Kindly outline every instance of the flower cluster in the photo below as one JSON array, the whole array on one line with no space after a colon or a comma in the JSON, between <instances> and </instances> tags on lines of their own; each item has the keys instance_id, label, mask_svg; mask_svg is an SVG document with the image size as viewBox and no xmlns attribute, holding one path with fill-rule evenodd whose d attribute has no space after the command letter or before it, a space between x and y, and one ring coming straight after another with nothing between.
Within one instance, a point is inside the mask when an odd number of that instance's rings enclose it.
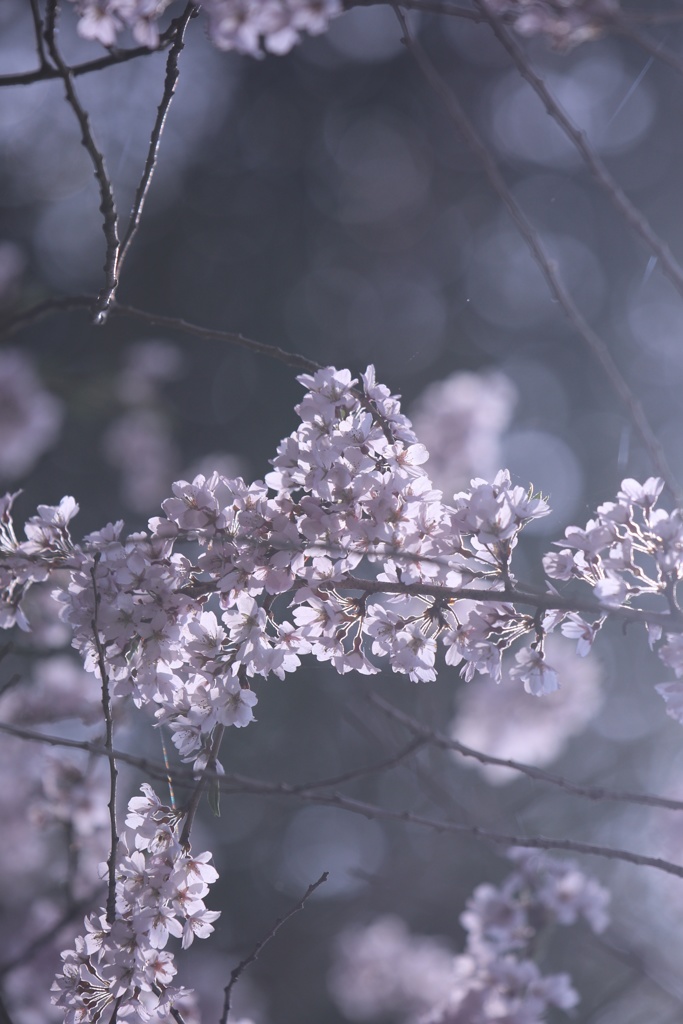
<instances>
[{"instance_id":1,"label":"flower cluster","mask_svg":"<svg viewBox=\"0 0 683 1024\"><path fill-rule=\"evenodd\" d=\"M437 640L443 641L447 664L463 664L466 679L478 671L499 680L502 650L527 633L537 631L533 618L502 601L473 602L462 585L476 581L487 593L511 585L510 558L524 523L547 512L546 502L512 483L504 471L491 484L479 479L446 506L421 466L427 458L396 398L376 382L371 367L358 381L348 372L329 368L299 379L309 390L297 409L302 423L280 446L265 485L214 475L174 484L174 496L161 504L166 516L150 520L151 533L122 537L122 523L112 524L74 544L68 526L79 507L71 497L54 506L41 506L25 527L27 541L18 542L11 519L12 494L0 505L2 624L28 627L23 601L30 584L46 580L54 569L69 569L58 596L87 670L99 675L104 663L112 694L153 708L159 721L168 723L181 755L201 767L206 762L216 727L243 726L253 720L251 678L294 671L304 653L329 662L340 672L378 672L372 656L388 659L391 668L415 681L434 680ZM541 644L520 652L514 674L531 693L548 692L557 686L556 674L544 662ZM222 616L205 606L212 598ZM293 622L286 618L288 594Z\"/></svg>"},{"instance_id":2,"label":"flower cluster","mask_svg":"<svg viewBox=\"0 0 683 1024\"><path fill-rule=\"evenodd\" d=\"M541 1024L550 1005L570 1011L579 1000L567 974L543 975L529 955L540 931L553 925L570 926L583 919L595 933L607 927L608 892L594 880L583 874L573 862L562 862L536 851L513 849L508 853L516 868L499 887L479 885L459 919L468 934L465 952L452 959L439 941L411 936L397 918L383 918L364 929L350 929L340 937L337 962L330 978L330 990L344 1012L355 1020L400 1013L405 1020L422 1024L488 1024L493 1021L513 1021L517 1024Z\"/></svg>"},{"instance_id":3,"label":"flower cluster","mask_svg":"<svg viewBox=\"0 0 683 1024\"><path fill-rule=\"evenodd\" d=\"M22 476L32 469L39 457L54 444L59 434L63 415L61 402L44 389L29 358L19 351L8 349L0 353L0 479L12 480Z\"/></svg>"},{"instance_id":4,"label":"flower cluster","mask_svg":"<svg viewBox=\"0 0 683 1024\"><path fill-rule=\"evenodd\" d=\"M544 557L545 571L551 578L562 581L579 580L589 585L606 612L590 622L576 613L553 613L545 619L547 630L559 625L563 634L576 640L578 653L586 654L606 619L608 610L638 605L644 598L654 615L644 615L651 646L657 646L659 657L679 678L683 677L683 617L677 600L677 585L683 574L683 513L678 508L670 512L657 506L664 484L660 478L648 478L643 485L632 479L623 480L616 502L608 502L598 507L595 519L589 521L583 529L572 525L566 529L564 541L555 543L561 549ZM683 722L683 683L667 683L656 687L668 704L668 713ZM653 600L658 598L672 628L665 632L658 620Z\"/></svg>"},{"instance_id":5,"label":"flower cluster","mask_svg":"<svg viewBox=\"0 0 683 1024\"><path fill-rule=\"evenodd\" d=\"M203 901L210 884L218 877L207 853L194 855L178 841L178 826L182 816L161 802L149 785L142 785L143 796L129 800L126 828L120 840L116 869L116 907L113 921L102 911L85 919L86 933L75 940L75 948L62 953L62 971L53 984L53 1002L67 1011L67 1021L99 1020L105 1010L112 1009L115 1017L141 1022L166 1021L178 1000L186 997L189 991L171 984L176 972L173 955L165 950L170 936L182 938L182 948L187 948L195 938L208 938L219 912L207 910Z\"/></svg>"},{"instance_id":6,"label":"flower cluster","mask_svg":"<svg viewBox=\"0 0 683 1024\"><path fill-rule=\"evenodd\" d=\"M565 51L584 42L595 40L602 35L607 21L619 13L619 0L483 0L482 5L492 14L510 19L518 33L525 36L543 35L549 40L554 48Z\"/></svg>"},{"instance_id":7,"label":"flower cluster","mask_svg":"<svg viewBox=\"0 0 683 1024\"><path fill-rule=\"evenodd\" d=\"M422 467L427 458L396 398L375 381L372 367L358 379L330 367L298 379L308 390L297 409L301 425L281 443L266 481L249 484L216 473L173 484L174 495L161 504L165 515L150 521L150 532L122 537L122 523L112 524L74 544L68 526L79 506L69 497L56 506L41 506L25 527L26 541L18 541L11 520L12 494L0 503L0 621L28 628L24 600L30 584L53 578L86 669L99 675L104 664L114 699L131 697L137 706L148 705L169 728L182 758L206 765L217 728L246 725L253 720L253 677L294 672L304 654L329 662L340 672L376 673L382 661L415 682L434 680L439 644L446 664L460 667L465 680L482 673L500 682L503 651L529 634L533 642L517 651L509 675L533 695L550 694L559 687L558 672L545 658L545 634L558 627L586 654L609 609L652 594L664 597L671 630L658 653L679 675L683 675L683 631L674 591L683 562L682 514L655 509L662 482L625 480L616 502L603 505L585 530L570 526L558 553L545 556L545 569L553 579L589 582L604 610L592 623L564 608L534 615L519 610L513 599L553 607L553 594L517 588L510 563L523 525L549 510L544 499L513 484L504 470L490 483L478 478L446 504Z\"/></svg>"},{"instance_id":8,"label":"flower cluster","mask_svg":"<svg viewBox=\"0 0 683 1024\"><path fill-rule=\"evenodd\" d=\"M202 6L209 20L209 37L220 50L231 50L257 57L263 56L264 50L276 54L286 54L298 43L302 32L316 35L326 31L330 19L341 13L341 0L207 0ZM158 20L172 0L71 0L76 4L79 15L78 32L84 38L97 41L108 47L117 45L118 34L127 28L139 44L153 48L158 47L160 38Z\"/></svg>"}]
</instances>

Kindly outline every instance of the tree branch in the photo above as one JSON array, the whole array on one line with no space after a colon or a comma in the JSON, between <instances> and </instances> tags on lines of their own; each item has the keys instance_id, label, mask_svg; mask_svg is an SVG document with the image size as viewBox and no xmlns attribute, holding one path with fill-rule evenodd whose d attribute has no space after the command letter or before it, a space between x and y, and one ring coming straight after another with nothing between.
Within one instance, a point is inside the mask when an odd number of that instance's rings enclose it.
<instances>
[{"instance_id":1,"label":"tree branch","mask_svg":"<svg viewBox=\"0 0 683 1024\"><path fill-rule=\"evenodd\" d=\"M521 236L526 243L545 280L552 297L559 303L567 318L602 368L612 388L625 407L658 473L665 481L678 506L683 506L683 492L668 464L664 451L646 416L641 404L630 388L613 359L605 342L590 326L563 283L556 264L547 252L538 234L508 188L494 160L473 126L453 92L438 72L418 41L414 38L399 7L395 5L394 10L401 26L405 43L427 83L443 102L449 116L461 136L480 163L491 186L506 207Z\"/></svg>"},{"instance_id":2,"label":"tree branch","mask_svg":"<svg viewBox=\"0 0 683 1024\"><path fill-rule=\"evenodd\" d=\"M74 112L81 130L81 141L92 162L100 194L100 209L103 219L102 224L106 247L104 270L105 274L105 284L93 307L94 323L104 323L117 286L118 278L117 264L119 251L118 219L112 187L103 156L95 142L87 113L81 104L74 86L72 73L61 57L56 41L57 18L59 0L48 0L45 39L50 56L58 70L64 84L67 102Z\"/></svg>"},{"instance_id":3,"label":"tree branch","mask_svg":"<svg viewBox=\"0 0 683 1024\"><path fill-rule=\"evenodd\" d=\"M285 913L282 917L278 918L268 934L256 944L251 953L232 970L229 981L224 990L224 1004L219 1024L227 1024L231 1006L231 997L232 989L245 969L255 961L263 948L275 935L280 928L295 914L303 909L307 901L318 888L327 881L329 874L326 870L318 880L310 885L298 903Z\"/></svg>"},{"instance_id":4,"label":"tree branch","mask_svg":"<svg viewBox=\"0 0 683 1024\"><path fill-rule=\"evenodd\" d=\"M137 230L156 165L162 135L168 113L175 91L179 75L178 61L185 44L185 33L191 19L197 16L199 9L193 2L189 2L184 11L172 24L173 32L172 37L173 41L168 55L163 95L158 107L142 176L137 188L127 229L120 245L118 260L118 275L121 269Z\"/></svg>"}]
</instances>

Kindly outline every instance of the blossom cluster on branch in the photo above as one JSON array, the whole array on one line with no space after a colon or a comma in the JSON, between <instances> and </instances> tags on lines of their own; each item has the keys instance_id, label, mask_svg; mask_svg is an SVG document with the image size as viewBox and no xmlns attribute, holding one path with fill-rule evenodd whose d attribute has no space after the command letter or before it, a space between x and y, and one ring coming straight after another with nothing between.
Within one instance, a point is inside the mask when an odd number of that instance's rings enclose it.
<instances>
[{"instance_id":1,"label":"blossom cluster on branch","mask_svg":"<svg viewBox=\"0 0 683 1024\"><path fill-rule=\"evenodd\" d=\"M116 874L116 904L113 919L103 911L85 918L86 933L76 939L75 948L62 953L63 966L53 985L53 1001L66 1010L66 1022L98 1021L106 1010L115 1017L132 1021L167 1021L174 1005L189 991L171 984L176 972L173 955L165 949L171 935L180 938L185 949L197 938L207 938L220 912L208 911L202 899L218 876L208 853L194 855L179 840L178 827L183 815L162 803L149 785L142 784L143 796L129 800L126 828L120 840Z\"/></svg>"},{"instance_id":2,"label":"blossom cluster on branch","mask_svg":"<svg viewBox=\"0 0 683 1024\"><path fill-rule=\"evenodd\" d=\"M422 467L429 455L417 440L397 398L376 381L371 367L356 380L348 371L329 368L298 378L308 391L297 409L301 424L280 446L264 482L248 483L216 474L174 484L174 495L161 504L165 515L150 520L150 532L123 537L121 521L73 542L68 524L79 508L72 497L55 506L41 506L25 527L27 540L18 542L10 515L14 494L4 497L0 511L1 625L30 627L22 602L29 587L61 569L57 595L87 669L101 676L104 662L113 698L147 706L169 727L179 753L199 770L212 761L224 727L251 723L257 698L250 685L254 677L292 673L306 654L330 663L339 673L375 674L382 664L418 683L435 679L439 645L446 664L460 667L465 680L479 673L500 681L503 653L526 636L508 673L535 696L555 691L559 674L545 657L545 635L558 627L586 654L610 610L624 610L640 597L660 596L665 610L654 615L669 625L659 656L682 675L683 625L674 592L683 564L683 524L679 513L654 508L662 483L624 481L616 503L606 503L585 530L570 526L560 551L545 557L545 569L552 579L590 583L597 613L591 621L572 609L572 598L519 586L512 572L511 559L524 525L549 511L546 500L513 484L504 470L490 483L478 479L446 504ZM663 631L644 610L653 643Z\"/></svg>"},{"instance_id":3,"label":"blossom cluster on branch","mask_svg":"<svg viewBox=\"0 0 683 1024\"><path fill-rule=\"evenodd\" d=\"M330 19L341 13L341 3L337 0L207 0L201 5L207 16L209 36L218 49L235 51L257 57L263 56L264 50L276 54L286 54L300 39L301 33L320 34L326 30ZM97 41L107 47L115 46L122 31L129 30L139 44L155 49L160 43L159 19L172 0L73 0L79 15L78 32L84 38Z\"/></svg>"},{"instance_id":4,"label":"blossom cluster on branch","mask_svg":"<svg viewBox=\"0 0 683 1024\"><path fill-rule=\"evenodd\" d=\"M608 924L608 893L600 884L580 871L574 862L556 860L542 853L514 848L507 854L517 867L500 886L478 885L459 920L467 933L466 951L453 959L441 942L410 935L400 919L383 917L365 928L350 928L338 938L338 958L330 978L331 992L347 1016L360 1020L399 1014L405 1021L423 1024L486 1024L493 1021L542 1024L551 1005L569 1012L580 1000L567 974L543 975L532 956L542 933L552 926L570 926L583 919L596 934L602 932Z\"/></svg>"}]
</instances>

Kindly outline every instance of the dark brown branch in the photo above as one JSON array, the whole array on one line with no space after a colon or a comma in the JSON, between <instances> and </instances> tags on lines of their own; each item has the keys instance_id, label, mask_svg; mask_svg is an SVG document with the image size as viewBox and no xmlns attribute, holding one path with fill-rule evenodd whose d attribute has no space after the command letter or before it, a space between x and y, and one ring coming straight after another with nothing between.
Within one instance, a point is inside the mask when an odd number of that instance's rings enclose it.
<instances>
[{"instance_id":1,"label":"dark brown branch","mask_svg":"<svg viewBox=\"0 0 683 1024\"><path fill-rule=\"evenodd\" d=\"M110 310L110 317L131 319L150 325L208 340L222 341L248 350L286 364L296 370L314 373L321 368L321 364L296 353L291 353L277 346L270 345L247 338L238 333L203 327L179 318L156 314L114 302ZM94 300L91 296L75 296L58 299L49 299L8 319L0 329L0 337L8 337L26 327L38 322L55 313L91 308Z\"/></svg>"},{"instance_id":2,"label":"dark brown branch","mask_svg":"<svg viewBox=\"0 0 683 1024\"><path fill-rule=\"evenodd\" d=\"M73 77L95 72L130 61L139 57L152 55L161 51L169 45L168 33L163 33L160 39L159 47L155 49L144 46L127 49L113 49L105 56L75 65L69 66L68 70ZM49 65L30 72L23 72L5 75L0 75L0 87L23 86L32 84L36 82L56 79L62 77L60 70Z\"/></svg>"},{"instance_id":3,"label":"dark brown branch","mask_svg":"<svg viewBox=\"0 0 683 1024\"><path fill-rule=\"evenodd\" d=\"M162 135L170 106L174 96L179 74L178 61L185 44L185 33L191 19L198 14L198 9L193 2L189 2L182 15L173 22L173 41L168 55L163 95L158 107L142 176L136 192L127 229L120 245L118 260L118 273L120 277L122 266L138 228L146 199L155 169Z\"/></svg>"},{"instance_id":4,"label":"dark brown branch","mask_svg":"<svg viewBox=\"0 0 683 1024\"><path fill-rule=\"evenodd\" d=\"M92 622L93 637L96 649L102 689L102 705L105 724L105 751L109 762L110 774L109 816L110 822L110 851L107 863L108 869L108 886L106 906L106 914L109 925L114 922L116 914L115 896L116 880L116 865L119 839L117 828L116 802L118 769L113 749L113 722L111 710L111 698L109 688L109 682L104 649L99 635L98 614L100 599L96 581L96 570L99 559L96 555L91 571L94 599L94 612Z\"/></svg>"},{"instance_id":5,"label":"dark brown branch","mask_svg":"<svg viewBox=\"0 0 683 1024\"><path fill-rule=\"evenodd\" d=\"M604 606L593 600L566 598L554 593L535 593L512 587L500 590L468 587L450 588L440 584L392 582L359 578L350 575L333 584L335 590L360 590L367 594L376 593L393 593L419 597L431 597L446 603L457 600L469 600L485 602L518 604L531 606L538 610L566 610L598 616L608 616L624 622L635 623L650 623L660 625L665 629L680 630L683 626L680 614L669 612L658 612L620 606L613 608Z\"/></svg>"},{"instance_id":6,"label":"dark brown branch","mask_svg":"<svg viewBox=\"0 0 683 1024\"><path fill-rule=\"evenodd\" d=\"M441 749L455 752L478 761L482 764L503 767L524 775L534 780L555 786L572 795L582 797L594 801L613 801L661 808L678 811L683 810L683 802L676 800L652 795L612 790L605 787L580 785L531 765L510 759L506 759L487 754L467 746L454 739L429 728L377 695L372 694L368 697L372 703L404 726L416 737Z\"/></svg>"},{"instance_id":7,"label":"dark brown branch","mask_svg":"<svg viewBox=\"0 0 683 1024\"><path fill-rule=\"evenodd\" d=\"M327 881L329 874L326 870L318 880L310 885L303 896L296 905L289 909L282 917L278 918L267 935L256 944L251 953L232 970L229 981L224 991L224 1004L219 1024L227 1024L231 1006L231 999L232 989L245 969L255 961L263 948L275 935L280 928L295 914L303 909L307 901L318 888Z\"/></svg>"},{"instance_id":8,"label":"dark brown branch","mask_svg":"<svg viewBox=\"0 0 683 1024\"><path fill-rule=\"evenodd\" d=\"M403 32L404 41L426 81L443 102L449 116L462 138L480 163L491 186L504 204L542 274L552 296L559 304L567 318L604 371L609 382L626 409L658 473L664 479L678 506L683 506L683 492L668 464L664 451L646 416L641 404L630 388L613 359L605 342L589 324L577 306L559 274L556 263L547 252L537 232L511 193L495 161L479 136L454 93L436 69L420 44L412 35L399 7L394 8Z\"/></svg>"},{"instance_id":9,"label":"dark brown branch","mask_svg":"<svg viewBox=\"0 0 683 1024\"><path fill-rule=\"evenodd\" d=\"M30 0L31 13L33 21L37 52L41 71L49 70L54 71L49 62L46 55L43 35L44 29L42 19L38 5L38 0Z\"/></svg>"},{"instance_id":10,"label":"dark brown branch","mask_svg":"<svg viewBox=\"0 0 683 1024\"><path fill-rule=\"evenodd\" d=\"M104 322L115 291L118 279L117 265L119 250L118 219L112 187L103 156L95 142L87 113L81 104L74 86L72 73L61 57L56 41L57 18L59 0L49 0L46 20L45 39L50 56L57 69L64 84L67 102L73 110L81 130L81 142L91 160L100 195L100 209L103 219L102 224L106 247L104 270L105 274L105 283L93 307L93 317L96 324Z\"/></svg>"},{"instance_id":11,"label":"dark brown branch","mask_svg":"<svg viewBox=\"0 0 683 1024\"><path fill-rule=\"evenodd\" d=\"M646 866L683 878L683 867L668 861L618 849L570 840L541 837L529 837L495 832L479 827L446 820L434 819L407 811L394 811L348 797L338 792L321 793L314 791L315 783L307 789L282 782L269 782L235 774L226 776L206 770L204 779L217 779L221 792L228 794L242 793L266 797L286 797L309 803L336 807L372 819L413 824L439 833L469 835L487 840L496 845L517 846L542 849L558 849ZM0 722L0 731L50 745L82 749L107 757L107 751L95 744L47 736ZM170 771L163 765L154 766L143 759L113 751L117 759L143 768L159 778L166 779ZM180 785L188 784L188 772L172 773L172 777ZM679 810L683 807L659 797L661 806Z\"/></svg>"}]
</instances>

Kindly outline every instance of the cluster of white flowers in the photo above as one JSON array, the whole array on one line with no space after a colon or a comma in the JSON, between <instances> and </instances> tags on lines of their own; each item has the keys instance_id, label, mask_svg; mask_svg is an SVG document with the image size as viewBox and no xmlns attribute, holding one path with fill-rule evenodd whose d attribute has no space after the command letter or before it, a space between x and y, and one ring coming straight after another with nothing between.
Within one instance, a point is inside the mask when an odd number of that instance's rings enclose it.
<instances>
[{"instance_id":1,"label":"cluster of white flowers","mask_svg":"<svg viewBox=\"0 0 683 1024\"><path fill-rule=\"evenodd\" d=\"M460 666L467 681L478 672L500 681L503 652L527 634L533 640L517 652L509 675L535 696L553 692L559 685L557 670L545 660L544 634L559 626L585 654L605 616L590 624L571 611L550 611L542 618L521 611L504 598L515 584L510 561L523 525L549 511L545 500L513 484L504 470L490 483L478 479L446 505L421 466L428 459L395 397L375 381L372 367L357 380L348 372L330 368L298 378L309 389L297 409L302 423L281 445L265 482L250 484L216 474L174 484L174 496L161 504L166 516L150 520L150 533L122 537L122 523L112 524L74 544L68 523L79 508L73 498L64 498L59 506L41 506L25 527L27 541L17 541L11 519L12 494L0 501L0 623L29 628L22 601L29 586L63 568L59 598L86 668L97 675L104 659L113 695L153 708L159 721L168 724L181 757L205 766L216 728L251 723L257 698L249 685L254 676L294 672L304 654L329 662L340 672L376 673L378 658L416 682L433 680L439 640L448 665ZM683 558L681 514L652 510L662 482L650 480L643 487L626 480L616 504L605 505L587 529L570 528L561 551L544 559L549 576L565 580L577 577L592 584L599 600L609 607L640 595L663 594L670 602ZM660 656L683 675L683 630L669 634ZM652 560L655 575L647 576L636 555Z\"/></svg>"},{"instance_id":2,"label":"cluster of white flowers","mask_svg":"<svg viewBox=\"0 0 683 1024\"><path fill-rule=\"evenodd\" d=\"M286 54L300 41L302 31L314 35L325 32L331 19L342 12L341 0L205 0L202 6L209 20L209 36L218 49L235 51L257 57L263 56L264 50L274 54ZM120 32L127 28L139 44L153 48L158 47L160 37L158 20L173 0L73 0L79 13L78 32L84 38L97 41L108 47L116 46Z\"/></svg>"},{"instance_id":3,"label":"cluster of white flowers","mask_svg":"<svg viewBox=\"0 0 683 1024\"><path fill-rule=\"evenodd\" d=\"M339 937L337 961L330 977L331 993L346 1015L360 1020L389 1015L418 1024L489 1024L494 1021L513 1021L517 1024L541 1024L550 1005L570 1011L579 1000L567 974L543 975L529 954L540 931L552 925L569 926L583 918L594 932L602 932L607 925L608 893L599 883L583 874L573 862L555 860L541 852L515 849L508 852L517 867L500 886L482 885L476 889L459 921L467 932L466 952L453 958L441 941L413 936L397 918L382 918L366 928L350 928Z\"/></svg>"},{"instance_id":4,"label":"cluster of white flowers","mask_svg":"<svg viewBox=\"0 0 683 1024\"><path fill-rule=\"evenodd\" d=\"M514 383L501 372L478 373L468 372L456 372L443 380L432 383L423 391L411 407L410 416L416 435L430 453L430 476L435 485L442 490L465 488L472 477L491 478L501 464L501 438L510 423L517 396Z\"/></svg>"},{"instance_id":5,"label":"cluster of white flowers","mask_svg":"<svg viewBox=\"0 0 683 1024\"><path fill-rule=\"evenodd\" d=\"M549 577L562 581L579 580L590 585L595 596L606 609L630 606L644 599L651 610L657 609L653 599L659 599L663 613L668 614L673 628L665 633L657 622L647 624L650 645L657 648L658 656L679 678L683 677L683 616L677 600L677 585L683 574L683 512L677 508L670 512L656 506L665 483L654 476L641 484L632 479L623 480L616 502L608 502L598 507L595 519L589 521L584 529L574 526L567 527L564 541L556 543L561 551L545 555L544 568ZM576 639L578 653L586 655L606 618L606 613L590 623L577 613L549 613L544 624L549 629L560 623L563 635ZM666 683L656 687L667 703L667 713L683 723L683 683Z\"/></svg>"},{"instance_id":6,"label":"cluster of white flowers","mask_svg":"<svg viewBox=\"0 0 683 1024\"><path fill-rule=\"evenodd\" d=\"M85 918L86 933L75 940L75 948L62 953L62 973L58 975L52 987L54 1003L66 1010L66 1021L97 1021L105 1010L112 1010L114 1016L135 1022L166 1021L178 1001L187 997L189 991L171 984L176 972L173 955L165 950L170 936L182 938L182 948L187 948L195 938L208 938L219 912L207 910L203 899L218 874L210 863L210 853L193 855L178 840L179 813L162 803L149 785L142 785L143 796L129 800L126 827L120 840L116 870L116 913L113 921L102 911Z\"/></svg>"},{"instance_id":7,"label":"cluster of white flowers","mask_svg":"<svg viewBox=\"0 0 683 1024\"><path fill-rule=\"evenodd\" d=\"M620 7L619 0L482 0L482 5L492 14L512 20L515 30L525 36L544 35L556 49L566 50L585 42L599 38L604 31L606 22L617 14Z\"/></svg>"}]
</instances>

